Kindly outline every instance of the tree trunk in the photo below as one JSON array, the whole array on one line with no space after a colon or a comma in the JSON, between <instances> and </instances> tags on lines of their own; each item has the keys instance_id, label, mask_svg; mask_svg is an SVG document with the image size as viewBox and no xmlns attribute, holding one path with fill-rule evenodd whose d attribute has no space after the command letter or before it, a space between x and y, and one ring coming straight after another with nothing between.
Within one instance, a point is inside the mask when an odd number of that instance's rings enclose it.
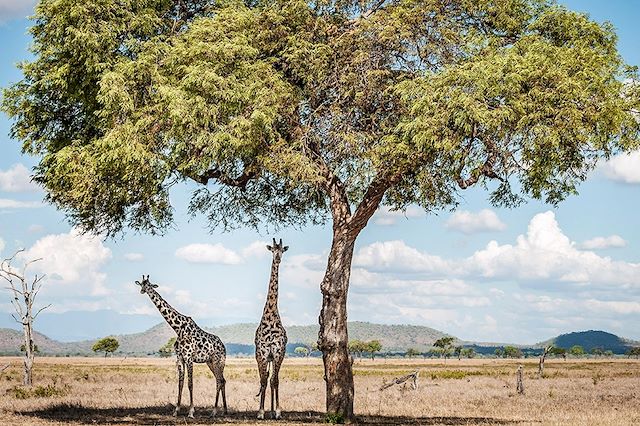
<instances>
[{"instance_id":1,"label":"tree trunk","mask_svg":"<svg viewBox=\"0 0 640 426\"><path fill-rule=\"evenodd\" d=\"M23 379L23 384L26 386L32 386L32 369L34 361L34 344L33 342L31 318L29 317L25 323L23 323L23 327L25 342L24 374Z\"/></svg>"},{"instance_id":2,"label":"tree trunk","mask_svg":"<svg viewBox=\"0 0 640 426\"><path fill-rule=\"evenodd\" d=\"M355 236L334 227L334 235L325 275L321 284L321 288L323 299L319 321L320 327L318 345L322 352L325 372L326 390L326 405L327 413L332 413L341 417L347 422L354 421L353 403L354 399L354 383L348 347L347 314L347 295L349 284L350 274L355 242Z\"/></svg>"}]
</instances>

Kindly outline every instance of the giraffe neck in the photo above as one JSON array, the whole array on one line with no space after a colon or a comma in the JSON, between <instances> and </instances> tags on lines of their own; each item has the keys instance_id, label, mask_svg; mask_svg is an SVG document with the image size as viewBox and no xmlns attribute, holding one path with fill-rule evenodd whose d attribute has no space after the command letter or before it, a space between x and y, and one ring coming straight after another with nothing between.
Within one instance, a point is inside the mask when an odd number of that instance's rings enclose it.
<instances>
[{"instance_id":1,"label":"giraffe neck","mask_svg":"<svg viewBox=\"0 0 640 426\"><path fill-rule=\"evenodd\" d=\"M264 309L263 315L268 313L272 313L279 317L278 308L278 285L279 263L274 260L272 262L271 272L268 291L267 298Z\"/></svg>"},{"instance_id":2,"label":"giraffe neck","mask_svg":"<svg viewBox=\"0 0 640 426\"><path fill-rule=\"evenodd\" d=\"M159 311L168 324L178 333L183 326L188 322L188 317L180 313L163 299L155 289L151 288L146 291L151 300L156 306Z\"/></svg>"}]
</instances>

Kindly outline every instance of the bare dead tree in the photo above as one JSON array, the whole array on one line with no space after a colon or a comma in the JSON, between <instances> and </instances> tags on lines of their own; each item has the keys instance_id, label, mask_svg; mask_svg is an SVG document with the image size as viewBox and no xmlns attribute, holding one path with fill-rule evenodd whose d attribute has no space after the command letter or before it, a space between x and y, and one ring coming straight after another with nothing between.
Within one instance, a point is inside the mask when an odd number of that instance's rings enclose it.
<instances>
[{"instance_id":1,"label":"bare dead tree","mask_svg":"<svg viewBox=\"0 0 640 426\"><path fill-rule=\"evenodd\" d=\"M538 377L542 378L544 370L544 363L547 355L551 350L554 347L551 345L549 345L544 348L543 352L540 356L539 362Z\"/></svg>"},{"instance_id":2,"label":"bare dead tree","mask_svg":"<svg viewBox=\"0 0 640 426\"><path fill-rule=\"evenodd\" d=\"M516 390L518 394L524 394L523 373L523 367L524 366L520 365L517 370L516 373Z\"/></svg>"},{"instance_id":3,"label":"bare dead tree","mask_svg":"<svg viewBox=\"0 0 640 426\"><path fill-rule=\"evenodd\" d=\"M12 297L11 302L16 312L12 317L23 327L25 352L24 361L24 373L23 384L26 386L32 386L32 371L35 353L35 345L33 339L33 322L42 311L51 305L45 306L33 313L35 300L42 287L42 282L44 275L38 276L37 273L31 281L28 280L26 275L28 266L42 259L36 259L25 262L21 270L12 266L12 263L23 250L18 250L12 257L4 259L0 265L0 277L8 283L7 289L11 292Z\"/></svg>"},{"instance_id":4,"label":"bare dead tree","mask_svg":"<svg viewBox=\"0 0 640 426\"><path fill-rule=\"evenodd\" d=\"M406 382L411 379L412 381L411 385L414 390L417 390L417 381L419 373L419 371L416 371L408 375L397 378L394 378L390 383L386 383L381 386L380 391L381 391L390 387L396 384L401 384Z\"/></svg>"}]
</instances>

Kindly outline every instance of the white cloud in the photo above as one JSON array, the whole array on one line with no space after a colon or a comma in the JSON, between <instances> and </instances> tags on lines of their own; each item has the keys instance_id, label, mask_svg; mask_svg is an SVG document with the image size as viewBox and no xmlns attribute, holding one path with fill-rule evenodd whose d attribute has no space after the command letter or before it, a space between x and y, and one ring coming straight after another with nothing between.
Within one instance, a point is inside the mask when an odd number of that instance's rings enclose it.
<instances>
[{"instance_id":1,"label":"white cloud","mask_svg":"<svg viewBox=\"0 0 640 426\"><path fill-rule=\"evenodd\" d=\"M6 171L0 170L0 191L11 192L31 192L38 191L39 187L31 181L30 172L23 164L15 164Z\"/></svg>"},{"instance_id":2,"label":"white cloud","mask_svg":"<svg viewBox=\"0 0 640 426\"><path fill-rule=\"evenodd\" d=\"M387 206L381 206L376 212L373 218L375 224L383 226L387 226L394 225L399 219L416 218L425 217L425 212L421 209L417 207L413 206L408 207L405 211L393 211Z\"/></svg>"},{"instance_id":3,"label":"white cloud","mask_svg":"<svg viewBox=\"0 0 640 426\"><path fill-rule=\"evenodd\" d=\"M33 0L0 0L0 23L8 21L15 18L24 18L33 13L33 7L36 2Z\"/></svg>"},{"instance_id":4,"label":"white cloud","mask_svg":"<svg viewBox=\"0 0 640 426\"><path fill-rule=\"evenodd\" d=\"M124 256L125 259L132 262L138 262L144 260L144 255L140 253L126 253Z\"/></svg>"},{"instance_id":5,"label":"white cloud","mask_svg":"<svg viewBox=\"0 0 640 426\"><path fill-rule=\"evenodd\" d=\"M323 278L326 265L326 258L320 255L312 254L302 254L289 257L281 264L280 281L298 287L303 287L309 289L317 289Z\"/></svg>"},{"instance_id":6,"label":"white cloud","mask_svg":"<svg viewBox=\"0 0 640 426\"><path fill-rule=\"evenodd\" d=\"M242 263L242 259L235 251L225 248L222 244L218 243L214 245L208 244L192 244L179 248L175 253L176 257L177 257L191 263L208 263L233 265Z\"/></svg>"},{"instance_id":7,"label":"white cloud","mask_svg":"<svg viewBox=\"0 0 640 426\"><path fill-rule=\"evenodd\" d=\"M2 252L5 246L5 243L3 239L1 237L0 240L0 253Z\"/></svg>"},{"instance_id":8,"label":"white cloud","mask_svg":"<svg viewBox=\"0 0 640 426\"><path fill-rule=\"evenodd\" d=\"M45 230L44 226L37 224L31 224L27 229L28 232L31 233L40 233L44 231Z\"/></svg>"},{"instance_id":9,"label":"white cloud","mask_svg":"<svg viewBox=\"0 0 640 426\"><path fill-rule=\"evenodd\" d=\"M640 184L640 151L635 151L629 154L620 154L613 157L601 166L600 168L606 177L614 181L630 184Z\"/></svg>"},{"instance_id":10,"label":"white cloud","mask_svg":"<svg viewBox=\"0 0 640 426\"><path fill-rule=\"evenodd\" d=\"M93 235L83 234L76 230L72 230L68 233L46 236L38 240L35 244L20 255L21 261L28 261L34 259L43 259L33 264L32 268L36 271L47 274L47 282L43 288L49 293L59 291L63 293L70 293L68 286L73 286L73 292L77 295L103 296L109 293L106 284L107 275L100 270L112 256L110 249L104 246L99 238ZM58 284L66 286L64 291L59 288Z\"/></svg>"},{"instance_id":11,"label":"white cloud","mask_svg":"<svg viewBox=\"0 0 640 426\"><path fill-rule=\"evenodd\" d=\"M253 242L247 246L242 250L242 256L246 258L247 257L256 257L260 258L262 257L266 257L271 254L266 247L269 243L265 241L258 240Z\"/></svg>"},{"instance_id":12,"label":"white cloud","mask_svg":"<svg viewBox=\"0 0 640 426\"><path fill-rule=\"evenodd\" d=\"M500 231L506 229L506 225L500 220L494 211L488 209L484 209L476 213L465 211L459 211L454 213L445 224L446 228L462 232L466 234L470 234L482 232L495 231Z\"/></svg>"},{"instance_id":13,"label":"white cloud","mask_svg":"<svg viewBox=\"0 0 640 426\"><path fill-rule=\"evenodd\" d=\"M422 277L432 279L453 279L451 278L509 281L517 280L521 283L535 283L542 286L569 283L577 285L607 286L640 289L640 264L614 260L609 257L602 257L591 251L583 251L562 232L552 211L535 215L529 224L526 234L517 236L515 244L499 244L495 241L490 241L486 247L463 259L447 259L417 250L401 241L376 242L363 247L354 256L354 267L361 268L373 273L393 274L404 277L408 274L418 274Z\"/></svg>"},{"instance_id":14,"label":"white cloud","mask_svg":"<svg viewBox=\"0 0 640 426\"><path fill-rule=\"evenodd\" d=\"M445 271L449 268L447 262L440 257L421 252L414 248L407 246L404 241L396 240L397 241L377 242L373 243L358 250L354 257L354 266L361 267L371 271L385 270L387 271L392 270L402 272L412 271L431 272Z\"/></svg>"},{"instance_id":15,"label":"white cloud","mask_svg":"<svg viewBox=\"0 0 640 426\"><path fill-rule=\"evenodd\" d=\"M594 285L598 284L640 288L640 265L622 261L615 261L608 257L602 257L590 251L581 251L560 229L552 211L535 215L529 224L527 234L518 236L515 245L500 245L493 240L482 250L478 251L464 261L465 274L472 276L477 273L486 278L502 279L535 280L543 282L564 282Z\"/></svg>"},{"instance_id":16,"label":"white cloud","mask_svg":"<svg viewBox=\"0 0 640 426\"><path fill-rule=\"evenodd\" d=\"M612 235L607 237L598 237L585 241L580 245L582 249L592 250L596 249L617 248L626 247L626 242L623 238L618 235Z\"/></svg>"},{"instance_id":17,"label":"white cloud","mask_svg":"<svg viewBox=\"0 0 640 426\"><path fill-rule=\"evenodd\" d=\"M0 209L11 209L34 208L39 208L43 206L40 202L32 201L23 201L8 199L0 198Z\"/></svg>"}]
</instances>

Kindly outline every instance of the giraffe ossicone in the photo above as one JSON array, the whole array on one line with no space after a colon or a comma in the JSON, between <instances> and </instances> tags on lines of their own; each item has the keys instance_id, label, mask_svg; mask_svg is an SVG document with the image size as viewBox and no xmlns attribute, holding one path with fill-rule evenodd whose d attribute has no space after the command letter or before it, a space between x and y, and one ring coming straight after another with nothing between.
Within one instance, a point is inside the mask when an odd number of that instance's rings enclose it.
<instances>
[{"instance_id":1,"label":"giraffe ossicone","mask_svg":"<svg viewBox=\"0 0 640 426\"><path fill-rule=\"evenodd\" d=\"M283 253L288 250L288 246L283 246L282 239L277 243L274 237L272 245L267 245L267 249L272 252L273 257L267 297L262 317L255 334L256 359L260 378L260 404L258 414L258 419L264 419L264 407L267 382L271 374L270 388L271 392L271 409L275 419L280 419L281 411L279 403L279 371L286 352L287 336L278 312L278 272Z\"/></svg>"},{"instance_id":2,"label":"giraffe ossicone","mask_svg":"<svg viewBox=\"0 0 640 426\"><path fill-rule=\"evenodd\" d=\"M180 407L184 382L185 370L188 376L188 386L190 395L189 418L194 418L193 389L193 363L206 363L212 372L216 380L216 398L212 416L216 416L220 393L222 397L224 414L227 414L227 407L225 387L224 370L226 358L226 349L219 337L201 329L192 318L178 312L162 298L156 290L158 286L149 282L149 275L143 276L142 282L134 281L140 287L140 292L148 295L168 324L173 328L177 335L174 348L177 358L178 382L178 393L177 404L173 414L177 417Z\"/></svg>"}]
</instances>

